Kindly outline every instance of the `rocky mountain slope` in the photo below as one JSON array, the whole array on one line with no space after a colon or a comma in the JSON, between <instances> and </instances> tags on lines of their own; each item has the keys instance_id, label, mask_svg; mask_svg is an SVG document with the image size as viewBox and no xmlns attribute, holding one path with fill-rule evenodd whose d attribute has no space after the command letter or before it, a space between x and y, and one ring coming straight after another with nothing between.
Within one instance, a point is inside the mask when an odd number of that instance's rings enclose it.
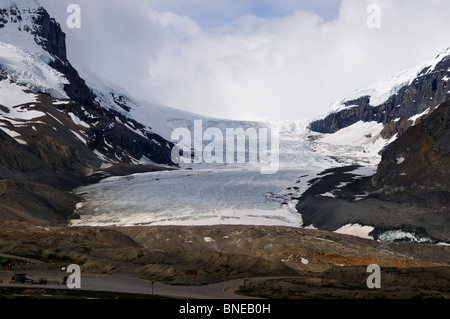
<instances>
[{"instance_id":1,"label":"rocky mountain slope","mask_svg":"<svg viewBox=\"0 0 450 319\"><path fill-rule=\"evenodd\" d=\"M425 243L450 242L449 223L449 169L450 165L449 146L450 133L449 128L449 104L448 100L432 110L420 124L416 124L408 129L384 149L381 162L375 175L361 178L352 173L355 167L347 167L326 171L316 180L311 181L311 186L298 201L297 210L302 213L304 223L324 230L337 231L347 228L357 229L367 237L387 241L396 241L401 240ZM329 192L332 196L320 196L325 192Z\"/></svg>"},{"instance_id":2,"label":"rocky mountain slope","mask_svg":"<svg viewBox=\"0 0 450 319\"><path fill-rule=\"evenodd\" d=\"M169 146L166 141L135 120L127 117L113 109L104 107L98 103L97 97L66 58L65 35L56 21L50 17L45 9L41 7L34 1L12 3L9 8L2 11L3 33L0 37L2 44L2 68L3 80L14 86L24 86L23 91L27 88L34 94L28 94L30 99L40 102L26 105L3 105L3 117L7 117L13 112L7 108L21 109L23 113L39 108L41 103L45 106L56 105L59 111L70 116L74 124L84 129L75 131L91 150L95 150L112 159L127 163L133 163L133 159L139 160L144 156L156 163L171 164ZM58 100L45 100L39 94L46 94ZM120 104L120 96L115 102Z\"/></svg>"},{"instance_id":3,"label":"rocky mountain slope","mask_svg":"<svg viewBox=\"0 0 450 319\"><path fill-rule=\"evenodd\" d=\"M402 133L413 124L418 122L431 110L450 98L450 50L449 48L432 59L423 64L407 70L367 88L355 91L355 93L334 105L330 114L310 124L310 129L317 132L326 133L333 133L360 121L381 123L385 126L381 135L385 138L389 138L398 133Z\"/></svg>"},{"instance_id":4,"label":"rocky mountain slope","mask_svg":"<svg viewBox=\"0 0 450 319\"><path fill-rule=\"evenodd\" d=\"M171 161L171 143L131 117L116 110L122 103L119 95L114 102L118 105L102 105L97 97L67 59L65 37L58 23L34 0L24 1L7 1L1 3L0 14L0 178L2 217L8 219L26 220L44 224L64 222L74 209L75 197L67 192L86 181L97 171L112 171L116 174L153 170L175 165Z\"/></svg>"},{"instance_id":5,"label":"rocky mountain slope","mask_svg":"<svg viewBox=\"0 0 450 319\"><path fill-rule=\"evenodd\" d=\"M383 190L383 195L399 202L413 201L422 206L432 208L436 211L448 215L450 199L450 101L446 101L431 112L422 123L413 126L385 149L376 174L372 179L372 183L375 188Z\"/></svg>"},{"instance_id":6,"label":"rocky mountain slope","mask_svg":"<svg viewBox=\"0 0 450 319\"><path fill-rule=\"evenodd\" d=\"M304 222L318 228L333 231L352 228L374 239L387 240L402 240L418 242L429 242L450 241L448 229L449 195L448 181L450 177L448 112L450 93L450 48L432 59L420 65L402 72L365 89L358 90L350 96L335 104L330 112L323 118L310 123L309 128L319 135L311 134L312 145L316 139L322 141L336 141L335 136L342 136L350 143L363 133L367 135L365 144L372 145L374 139L386 141L377 150L382 157L375 175L361 178L352 173L354 167L329 170L319 178L311 182L311 187L304 193L297 206L302 215ZM377 127L376 133L364 133L371 127ZM323 193L331 194L324 198Z\"/></svg>"}]
</instances>

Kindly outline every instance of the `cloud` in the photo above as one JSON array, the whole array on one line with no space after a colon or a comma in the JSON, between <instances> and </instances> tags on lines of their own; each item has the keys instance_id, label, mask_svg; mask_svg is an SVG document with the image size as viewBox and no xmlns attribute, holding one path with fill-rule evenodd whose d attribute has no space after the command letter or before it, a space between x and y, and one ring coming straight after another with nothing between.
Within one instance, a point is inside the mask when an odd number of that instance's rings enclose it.
<instances>
[{"instance_id":1,"label":"cloud","mask_svg":"<svg viewBox=\"0 0 450 319\"><path fill-rule=\"evenodd\" d=\"M258 7L242 1L211 1L201 0L161 2L157 0L147 1L91 0L67 1L39 0L65 26L65 6L69 3L79 3L82 9L82 28L78 30L65 30L68 37L69 58L82 72L91 70L128 90L134 97L210 116L238 119L292 119L311 118L327 111L331 104L359 88L364 87L431 58L450 45L450 24L446 21L450 15L450 5L438 0L420 0L412 1L392 0L363 1L359 0L342 0L338 16L330 20L333 9L320 0L315 7L310 1L298 1L306 11L287 5L293 1L260 1ZM381 29L367 28L367 5L377 3L381 9ZM313 9L324 14L319 16ZM215 18L218 22L212 27Z\"/></svg>"}]
</instances>

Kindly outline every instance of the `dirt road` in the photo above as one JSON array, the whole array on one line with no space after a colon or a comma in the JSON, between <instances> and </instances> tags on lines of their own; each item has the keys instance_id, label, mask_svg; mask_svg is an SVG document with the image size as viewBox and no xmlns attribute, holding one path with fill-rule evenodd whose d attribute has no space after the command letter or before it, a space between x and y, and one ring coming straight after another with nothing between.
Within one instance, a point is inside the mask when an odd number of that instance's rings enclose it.
<instances>
[{"instance_id":1,"label":"dirt road","mask_svg":"<svg viewBox=\"0 0 450 319\"><path fill-rule=\"evenodd\" d=\"M153 286L153 294L163 296L176 298L199 299L252 299L252 298L235 294L233 292L234 288L244 285L244 279L240 279L201 286L179 286L167 285L156 281ZM152 294L152 282L129 275L107 275L85 274L81 278L81 290L129 293ZM61 281L66 274L65 272L29 272L28 275L35 280L42 278L46 278L49 282L54 282ZM10 272L4 272L0 274L0 280L2 280L0 287L24 287L20 284L12 284L8 282L14 273ZM285 278L294 278L292 277L261 277L257 278L246 278L252 283ZM64 285L58 285L54 284L46 285L33 285L29 287L38 288L69 289Z\"/></svg>"}]
</instances>

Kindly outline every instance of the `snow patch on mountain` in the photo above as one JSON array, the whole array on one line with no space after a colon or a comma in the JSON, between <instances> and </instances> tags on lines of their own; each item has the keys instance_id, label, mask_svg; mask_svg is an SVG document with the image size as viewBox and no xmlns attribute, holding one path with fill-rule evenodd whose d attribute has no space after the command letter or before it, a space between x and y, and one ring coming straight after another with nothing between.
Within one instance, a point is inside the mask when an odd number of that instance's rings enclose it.
<instances>
[{"instance_id":1,"label":"snow patch on mountain","mask_svg":"<svg viewBox=\"0 0 450 319\"><path fill-rule=\"evenodd\" d=\"M89 129L90 127L90 125L83 121L79 119L76 115L71 112L67 113L75 124L83 127Z\"/></svg>"},{"instance_id":2,"label":"snow patch on mountain","mask_svg":"<svg viewBox=\"0 0 450 319\"><path fill-rule=\"evenodd\" d=\"M343 226L334 232L341 234L345 234L353 236L355 236L367 239L374 239L373 237L369 235L374 229L374 227L370 226L366 226L358 224L348 224Z\"/></svg>"},{"instance_id":3,"label":"snow patch on mountain","mask_svg":"<svg viewBox=\"0 0 450 319\"><path fill-rule=\"evenodd\" d=\"M431 109L431 107L429 108L423 112L419 114L417 114L409 118L408 121L412 121L413 122L412 125L413 126L415 125L417 120L423 117L429 113Z\"/></svg>"},{"instance_id":4,"label":"snow patch on mountain","mask_svg":"<svg viewBox=\"0 0 450 319\"><path fill-rule=\"evenodd\" d=\"M8 79L9 80L0 81L0 105L6 106L8 108L18 105L34 102L36 101L36 95L34 94L27 93L23 91L24 88L12 82ZM0 110L1 113L7 113Z\"/></svg>"},{"instance_id":5,"label":"snow patch on mountain","mask_svg":"<svg viewBox=\"0 0 450 319\"><path fill-rule=\"evenodd\" d=\"M64 90L64 85L68 84L68 80L59 72L48 65L49 59L49 55L44 53L38 53L20 48L10 44L0 42L0 69L7 73L11 81L20 85L24 86L23 90L27 89L35 93L45 93L57 98L69 98Z\"/></svg>"},{"instance_id":6,"label":"snow patch on mountain","mask_svg":"<svg viewBox=\"0 0 450 319\"><path fill-rule=\"evenodd\" d=\"M382 123L372 122L366 122L360 121L335 133L329 134L310 132L310 137L314 137L314 141L309 146L313 153L318 155L318 161L328 161L328 167L335 165L361 165L364 167L376 167L381 159L380 151L389 144L395 140L397 135L388 140L385 139L380 135L384 127ZM330 159L334 159L334 163L329 162Z\"/></svg>"},{"instance_id":7,"label":"snow patch on mountain","mask_svg":"<svg viewBox=\"0 0 450 319\"><path fill-rule=\"evenodd\" d=\"M321 140L322 142L337 145L357 145L361 146L364 145L378 149L380 149L380 144L385 144L385 140L381 138L380 134L384 127L383 123L371 122L366 122L360 121L356 123L337 132L333 134L325 134L323 139Z\"/></svg>"}]
</instances>

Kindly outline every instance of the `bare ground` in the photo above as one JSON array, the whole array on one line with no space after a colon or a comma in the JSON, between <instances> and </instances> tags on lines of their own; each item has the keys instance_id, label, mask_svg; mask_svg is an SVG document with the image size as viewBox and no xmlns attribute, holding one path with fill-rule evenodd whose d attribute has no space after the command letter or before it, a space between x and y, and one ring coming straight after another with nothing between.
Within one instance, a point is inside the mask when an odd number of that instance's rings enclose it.
<instances>
[{"instance_id":1,"label":"bare ground","mask_svg":"<svg viewBox=\"0 0 450 319\"><path fill-rule=\"evenodd\" d=\"M252 290L243 292L277 298L325 298L329 297L344 298L365 297L406 298L414 297L449 298L449 247L426 244L398 243L383 243L325 231L279 227L245 226L180 227L78 228L56 227L45 228L22 222L0 222L0 253L12 257L15 271L57 270L72 263L80 264L82 272L113 275L126 274L176 285L199 285L241 278L263 276L284 276L307 275L310 279L283 280L269 285L253 285ZM382 266L383 287L390 292L370 291L365 287L366 268L370 263ZM198 270L198 275L194 277L185 275L185 270Z\"/></svg>"}]
</instances>

